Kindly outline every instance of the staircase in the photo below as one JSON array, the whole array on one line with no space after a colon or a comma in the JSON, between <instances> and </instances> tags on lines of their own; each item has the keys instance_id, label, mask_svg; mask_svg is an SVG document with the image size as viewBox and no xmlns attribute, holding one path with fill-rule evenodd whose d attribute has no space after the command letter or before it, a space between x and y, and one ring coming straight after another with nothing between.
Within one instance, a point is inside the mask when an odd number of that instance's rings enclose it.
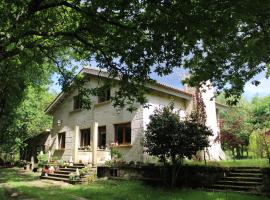
<instances>
[{"instance_id":1,"label":"staircase","mask_svg":"<svg viewBox=\"0 0 270 200\"><path fill-rule=\"evenodd\" d=\"M74 164L73 166L61 167L53 173L48 173L48 176L42 175L44 176L40 176L41 179L47 179L51 180L67 182L70 183L69 177L70 173L75 172L76 172L77 168L80 169L84 168L86 166L83 164ZM82 182L80 181L75 181L78 182ZM74 182L73 180L72 182Z\"/></svg>"},{"instance_id":2,"label":"staircase","mask_svg":"<svg viewBox=\"0 0 270 200\"><path fill-rule=\"evenodd\" d=\"M227 176L219 180L214 184L208 187L209 189L218 190L232 190L240 192L245 192L256 193L260 191L260 187L262 184L262 173L260 168L250 167L241 167L237 168L233 168Z\"/></svg>"}]
</instances>

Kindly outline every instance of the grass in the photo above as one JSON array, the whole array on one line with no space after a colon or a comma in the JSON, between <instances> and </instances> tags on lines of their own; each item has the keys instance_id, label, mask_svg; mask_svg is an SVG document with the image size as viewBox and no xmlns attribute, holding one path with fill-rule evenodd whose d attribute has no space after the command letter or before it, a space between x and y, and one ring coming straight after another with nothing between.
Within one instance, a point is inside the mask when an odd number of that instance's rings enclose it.
<instances>
[{"instance_id":1,"label":"grass","mask_svg":"<svg viewBox=\"0 0 270 200\"><path fill-rule=\"evenodd\" d=\"M242 159L240 160L233 160L215 161L207 161L207 166L212 166L229 167L270 167L270 164L269 164L267 159ZM200 161L191 161L187 160L185 163L185 164L192 165L205 165L203 161L199 162Z\"/></svg>"},{"instance_id":2,"label":"grass","mask_svg":"<svg viewBox=\"0 0 270 200\"><path fill-rule=\"evenodd\" d=\"M23 173L18 169L1 169L0 176L0 200L11 200L5 193L3 188L8 187L22 195L16 199L30 199L45 200L49 199L58 200L84 200L88 199L101 200L149 200L153 199L158 200L168 200L166 199L175 200L225 200L266 200L266 197L235 193L231 192L226 193L224 192L211 192L199 190L183 189L177 189L171 190L163 188L151 187L139 182L129 181L98 181L88 185L71 185L61 184L47 181L40 181L37 176L35 176L31 173Z\"/></svg>"}]
</instances>

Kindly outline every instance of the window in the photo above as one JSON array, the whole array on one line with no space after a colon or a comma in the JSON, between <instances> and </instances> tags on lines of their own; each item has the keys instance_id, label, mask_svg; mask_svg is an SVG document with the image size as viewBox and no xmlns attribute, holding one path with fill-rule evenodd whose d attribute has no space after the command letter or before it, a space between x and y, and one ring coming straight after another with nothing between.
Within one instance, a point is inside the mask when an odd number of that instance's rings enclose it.
<instances>
[{"instance_id":1,"label":"window","mask_svg":"<svg viewBox=\"0 0 270 200\"><path fill-rule=\"evenodd\" d=\"M99 95L98 98L98 103L103 103L101 102L109 101L111 96L110 93L110 88L106 89L106 90L102 92L103 93Z\"/></svg>"},{"instance_id":2,"label":"window","mask_svg":"<svg viewBox=\"0 0 270 200\"><path fill-rule=\"evenodd\" d=\"M90 146L90 129L84 129L80 130L81 135L80 140L80 147L85 147Z\"/></svg>"},{"instance_id":3,"label":"window","mask_svg":"<svg viewBox=\"0 0 270 200\"><path fill-rule=\"evenodd\" d=\"M59 133L58 136L58 148L60 149L64 149L65 147L65 132L61 132L63 133Z\"/></svg>"},{"instance_id":4,"label":"window","mask_svg":"<svg viewBox=\"0 0 270 200\"><path fill-rule=\"evenodd\" d=\"M82 101L81 97L77 95L78 96L74 96L73 99L73 110L77 110L82 108Z\"/></svg>"},{"instance_id":5,"label":"window","mask_svg":"<svg viewBox=\"0 0 270 200\"><path fill-rule=\"evenodd\" d=\"M115 125L115 143L116 141L119 145L124 144L130 144L131 142L131 123L128 123L124 124L119 124Z\"/></svg>"},{"instance_id":6,"label":"window","mask_svg":"<svg viewBox=\"0 0 270 200\"><path fill-rule=\"evenodd\" d=\"M105 149L106 147L106 126L101 126L103 127L99 127L98 130L98 147L101 149Z\"/></svg>"}]
</instances>

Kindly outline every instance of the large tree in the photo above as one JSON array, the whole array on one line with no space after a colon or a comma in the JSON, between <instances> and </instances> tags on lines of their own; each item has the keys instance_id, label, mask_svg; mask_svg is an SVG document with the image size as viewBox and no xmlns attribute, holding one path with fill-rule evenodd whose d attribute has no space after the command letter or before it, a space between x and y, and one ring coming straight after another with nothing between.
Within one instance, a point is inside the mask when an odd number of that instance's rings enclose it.
<instances>
[{"instance_id":1,"label":"large tree","mask_svg":"<svg viewBox=\"0 0 270 200\"><path fill-rule=\"evenodd\" d=\"M163 0L159 1L133 1L75 0L23 0L19 1L1 0L0 5L0 82L0 122L2 123L5 119L16 107L22 98L24 89L29 82L38 84L45 69L56 64L59 72L63 75L64 85L68 85L72 76L63 67L71 60L88 61L94 58L100 67L107 70L112 77L120 77L121 87L113 99L115 106L122 106L138 101L143 104L146 100L144 96L147 83L151 82L150 75L151 71L155 71L160 75L170 74L174 67L183 67L189 70L191 75L187 81L192 85L197 85L209 79L219 91L225 86L226 95L233 95L237 97L242 93L244 84L260 71L264 70L269 62L269 15L270 1L255 1L207 1L203 0L193 1L188 0L178 1Z\"/></svg>"},{"instance_id":2,"label":"large tree","mask_svg":"<svg viewBox=\"0 0 270 200\"><path fill-rule=\"evenodd\" d=\"M13 152L24 146L24 141L49 129L52 127L52 117L45 114L44 110L53 99L55 95L48 92L47 87L43 86L44 87L38 87L28 86L24 99L15 110L9 117L10 117L8 125L4 131L4 133L1 137L0 143L0 147L8 152L10 151Z\"/></svg>"}]
</instances>

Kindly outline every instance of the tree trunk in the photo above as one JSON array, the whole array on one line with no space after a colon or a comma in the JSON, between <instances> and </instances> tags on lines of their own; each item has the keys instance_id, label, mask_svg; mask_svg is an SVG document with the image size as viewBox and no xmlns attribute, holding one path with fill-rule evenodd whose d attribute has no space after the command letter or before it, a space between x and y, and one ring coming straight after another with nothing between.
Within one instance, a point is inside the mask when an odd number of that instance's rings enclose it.
<instances>
[{"instance_id":1,"label":"tree trunk","mask_svg":"<svg viewBox=\"0 0 270 200\"><path fill-rule=\"evenodd\" d=\"M174 187L178 177L179 172L179 168L180 169L178 164L177 163L175 156L173 156L171 157L172 161L172 165L171 176L171 181L170 185L172 189ZM180 163L182 167L182 163L183 161L181 158Z\"/></svg>"},{"instance_id":2,"label":"tree trunk","mask_svg":"<svg viewBox=\"0 0 270 200\"><path fill-rule=\"evenodd\" d=\"M243 159L244 157L244 145L241 145L241 155Z\"/></svg>"},{"instance_id":3,"label":"tree trunk","mask_svg":"<svg viewBox=\"0 0 270 200\"><path fill-rule=\"evenodd\" d=\"M240 152L240 148L238 147L237 146L236 151L237 155L236 155L238 159L241 158Z\"/></svg>"},{"instance_id":4,"label":"tree trunk","mask_svg":"<svg viewBox=\"0 0 270 200\"><path fill-rule=\"evenodd\" d=\"M206 166L206 149L204 149L204 162Z\"/></svg>"}]
</instances>

